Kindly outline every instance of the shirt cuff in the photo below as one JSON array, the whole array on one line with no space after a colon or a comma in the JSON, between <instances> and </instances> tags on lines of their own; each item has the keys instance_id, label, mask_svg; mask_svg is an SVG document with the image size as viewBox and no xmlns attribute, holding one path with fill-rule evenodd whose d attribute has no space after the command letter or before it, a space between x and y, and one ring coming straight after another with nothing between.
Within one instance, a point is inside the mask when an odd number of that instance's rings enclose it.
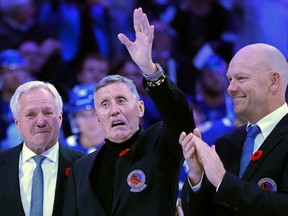
<instances>
[{"instance_id":1,"label":"shirt cuff","mask_svg":"<svg viewBox=\"0 0 288 216\"><path fill-rule=\"evenodd\" d=\"M190 181L189 176L187 176L188 180L188 182L193 192L196 192L200 190L202 185L203 177L204 176L204 172L202 172L202 175L200 181L197 185L193 186Z\"/></svg>"},{"instance_id":2,"label":"shirt cuff","mask_svg":"<svg viewBox=\"0 0 288 216\"><path fill-rule=\"evenodd\" d=\"M223 178L219 183L216 188L216 192L218 192L218 190L223 180Z\"/></svg>"}]
</instances>

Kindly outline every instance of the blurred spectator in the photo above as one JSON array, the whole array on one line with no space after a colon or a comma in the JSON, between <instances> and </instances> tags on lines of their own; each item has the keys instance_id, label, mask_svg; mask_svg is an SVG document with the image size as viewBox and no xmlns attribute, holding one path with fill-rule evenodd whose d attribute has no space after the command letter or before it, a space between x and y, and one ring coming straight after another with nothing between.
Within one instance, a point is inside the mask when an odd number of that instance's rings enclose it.
<instances>
[{"instance_id":1,"label":"blurred spectator","mask_svg":"<svg viewBox=\"0 0 288 216\"><path fill-rule=\"evenodd\" d=\"M282 52L287 60L288 58L288 0L248 0L236 1L234 0L234 13L238 15L238 37L236 41L234 52L236 52L241 48L249 44L256 43L266 43L276 47Z\"/></svg>"},{"instance_id":2,"label":"blurred spectator","mask_svg":"<svg viewBox=\"0 0 288 216\"><path fill-rule=\"evenodd\" d=\"M136 7L142 7L144 11L147 11L147 16L152 20L158 20L162 22L169 23L173 18L175 14L176 10L176 6L178 3L178 1L176 0L136 0Z\"/></svg>"},{"instance_id":3,"label":"blurred spectator","mask_svg":"<svg viewBox=\"0 0 288 216\"><path fill-rule=\"evenodd\" d=\"M229 119L224 117L225 118L217 119L213 120L204 122L200 124L199 125L198 127L201 132L202 138L205 142L211 146L214 145L216 140L221 136L236 128L248 122L246 121L240 117L235 117L234 120Z\"/></svg>"},{"instance_id":4,"label":"blurred spectator","mask_svg":"<svg viewBox=\"0 0 288 216\"><path fill-rule=\"evenodd\" d=\"M67 108L68 110L70 123L72 128L73 135L67 137L65 144L69 147L86 153L90 153L94 151L99 149L104 143L105 133L98 123L95 113L94 98L94 92L96 85L91 83L92 84L86 84L76 85L70 93L69 96L70 100Z\"/></svg>"},{"instance_id":5,"label":"blurred spectator","mask_svg":"<svg viewBox=\"0 0 288 216\"><path fill-rule=\"evenodd\" d=\"M91 82L96 83L97 83L103 78L108 75L109 71L109 67L108 60L107 58L96 53L87 53L89 54L85 55L80 64L80 68L79 69L76 73L76 84L91 83Z\"/></svg>"},{"instance_id":6,"label":"blurred spectator","mask_svg":"<svg viewBox=\"0 0 288 216\"><path fill-rule=\"evenodd\" d=\"M207 57L200 69L199 76L196 88L196 94L192 100L194 105L198 107L202 114L202 122L204 122L218 119L227 118L233 121L235 117L235 114L233 110L233 104L231 98L227 94L226 90L228 85L228 81L226 75L227 65L226 61L219 56L214 54Z\"/></svg>"},{"instance_id":7,"label":"blurred spectator","mask_svg":"<svg viewBox=\"0 0 288 216\"><path fill-rule=\"evenodd\" d=\"M20 85L32 79L29 69L26 64L24 60L18 51L10 49L11 50L6 50L0 53L0 73L2 84L1 82L0 101L0 112L1 116L0 121L0 140L6 139L6 130L10 123L14 124L14 121L12 113L10 109L10 100L16 89Z\"/></svg>"},{"instance_id":8,"label":"blurred spectator","mask_svg":"<svg viewBox=\"0 0 288 216\"><path fill-rule=\"evenodd\" d=\"M74 0L65 0L61 1L47 1L43 6L39 14L39 23L47 27L50 33L54 35L61 41L62 48L62 52L61 54L63 63L67 66L67 70L68 72L72 70L80 63L82 58L88 53L92 52L96 52L108 58L110 54L110 44L111 42L109 13L105 4L99 0L90 0L86 1Z\"/></svg>"},{"instance_id":9,"label":"blurred spectator","mask_svg":"<svg viewBox=\"0 0 288 216\"><path fill-rule=\"evenodd\" d=\"M229 41L227 42L223 36L227 31L235 31L231 26L230 20L232 20L232 13L231 13L215 0L182 0L177 9L175 16L171 22L171 26L174 28L177 33L178 48L179 54L184 60L191 61L197 53L204 45L208 43L216 53L222 56L226 60L230 60L232 53L234 44Z\"/></svg>"},{"instance_id":10,"label":"blurred spectator","mask_svg":"<svg viewBox=\"0 0 288 216\"><path fill-rule=\"evenodd\" d=\"M10 123L6 130L6 138L1 141L0 142L0 150L3 150L8 149L15 146L19 145L23 140L23 139L15 124L16 123Z\"/></svg>"},{"instance_id":11,"label":"blurred spectator","mask_svg":"<svg viewBox=\"0 0 288 216\"><path fill-rule=\"evenodd\" d=\"M84 55L89 52L96 52L105 57L108 58L110 57L111 35L110 33L111 29L110 22L109 9L107 6L106 1L98 0L87 0L85 5L85 3L81 5L82 24L82 32L80 52L80 59Z\"/></svg>"},{"instance_id":12,"label":"blurred spectator","mask_svg":"<svg viewBox=\"0 0 288 216\"><path fill-rule=\"evenodd\" d=\"M123 55L129 56L129 55L125 47L120 43L119 42L117 36L120 32L124 33L132 40L134 40L133 18L132 13L133 15L133 11L136 7L135 4L135 0L102 0L108 3L110 30L110 36L111 44L110 59L116 59L122 57L123 57Z\"/></svg>"},{"instance_id":13,"label":"blurred spectator","mask_svg":"<svg viewBox=\"0 0 288 216\"><path fill-rule=\"evenodd\" d=\"M47 31L51 34L55 36L61 43L62 47L61 58L63 62L67 62L71 61L75 58L78 53L80 45L79 43L81 35L81 16L77 2L73 0L56 1L52 0L53 1L46 1L39 10L38 19L39 24L46 27Z\"/></svg>"},{"instance_id":14,"label":"blurred spectator","mask_svg":"<svg viewBox=\"0 0 288 216\"><path fill-rule=\"evenodd\" d=\"M32 40L39 42L44 40L49 37L44 28L39 25L35 24L35 14L37 9L34 3L34 0L1 0L0 7L0 12L1 16L0 23L0 51L7 49L16 49L20 42L27 39Z\"/></svg>"},{"instance_id":15,"label":"blurred spectator","mask_svg":"<svg viewBox=\"0 0 288 216\"><path fill-rule=\"evenodd\" d=\"M175 36L171 27L166 23L162 21L158 20L154 20L150 22L152 23L150 24L154 25L154 40L152 48L152 56L155 61L156 62L160 64L172 80L176 83L177 83L177 74L178 76L177 67L177 63L175 57L174 59L175 51L175 46L174 44L175 40ZM181 82L180 85L179 87L181 87Z\"/></svg>"},{"instance_id":16,"label":"blurred spectator","mask_svg":"<svg viewBox=\"0 0 288 216\"><path fill-rule=\"evenodd\" d=\"M177 48L175 42L176 38L175 37L175 33L171 26L163 21L159 20L152 20L151 22L154 26L154 40L152 50L152 56L155 61L160 64L169 76L171 80L173 80L186 95L192 95L194 92L195 74L191 73L192 62L184 62L180 60L182 59L177 57Z\"/></svg>"},{"instance_id":17,"label":"blurred spectator","mask_svg":"<svg viewBox=\"0 0 288 216\"><path fill-rule=\"evenodd\" d=\"M36 75L41 72L40 71L45 61L45 58L43 54L40 50L40 48L38 44L34 41L30 40L26 40L19 44L18 49L26 63L29 67L31 71L32 74Z\"/></svg>"},{"instance_id":18,"label":"blurred spectator","mask_svg":"<svg viewBox=\"0 0 288 216\"><path fill-rule=\"evenodd\" d=\"M65 95L67 95L67 100L64 101L64 103L69 103L69 96L75 85L84 84L88 84L93 83L97 84L101 79L109 74L109 66L107 58L93 52L94 53L87 53L82 59L77 67L75 67L73 71L67 71L66 76L67 89L66 90ZM68 115L67 110L64 110L63 116L64 115L62 126L64 134L65 138L66 137L73 134L71 130L70 123L66 120L68 119Z\"/></svg>"},{"instance_id":19,"label":"blurred spectator","mask_svg":"<svg viewBox=\"0 0 288 216\"><path fill-rule=\"evenodd\" d=\"M20 43L18 47L19 51L23 57L32 74L37 80L48 81L55 85L59 91L60 86L65 89L67 77L64 81L63 66L61 60L60 54L61 50L61 45L59 41L55 39L49 38L41 43L37 43L36 41L29 40L25 40Z\"/></svg>"}]
</instances>

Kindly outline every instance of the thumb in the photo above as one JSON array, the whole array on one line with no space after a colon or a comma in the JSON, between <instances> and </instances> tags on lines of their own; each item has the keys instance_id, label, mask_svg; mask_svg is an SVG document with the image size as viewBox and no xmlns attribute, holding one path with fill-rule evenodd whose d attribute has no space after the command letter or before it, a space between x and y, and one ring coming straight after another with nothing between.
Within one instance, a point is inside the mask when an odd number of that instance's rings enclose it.
<instances>
[{"instance_id":1,"label":"thumb","mask_svg":"<svg viewBox=\"0 0 288 216\"><path fill-rule=\"evenodd\" d=\"M127 36L122 33L119 33L118 36L118 38L122 44L123 44L127 47L129 47L132 43L128 38Z\"/></svg>"},{"instance_id":2,"label":"thumb","mask_svg":"<svg viewBox=\"0 0 288 216\"><path fill-rule=\"evenodd\" d=\"M195 128L193 132L195 136L196 136L201 139L202 139L202 136L200 130L197 128Z\"/></svg>"}]
</instances>

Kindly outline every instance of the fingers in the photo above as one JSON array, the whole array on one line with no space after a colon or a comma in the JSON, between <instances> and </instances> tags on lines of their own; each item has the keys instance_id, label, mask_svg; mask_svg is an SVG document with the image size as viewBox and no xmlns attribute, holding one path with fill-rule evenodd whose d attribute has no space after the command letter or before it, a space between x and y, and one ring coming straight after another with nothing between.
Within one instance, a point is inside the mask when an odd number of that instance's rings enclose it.
<instances>
[{"instance_id":1,"label":"fingers","mask_svg":"<svg viewBox=\"0 0 288 216\"><path fill-rule=\"evenodd\" d=\"M195 128L193 132L195 136L196 136L201 139L202 139L202 136L200 130L197 128Z\"/></svg>"},{"instance_id":2,"label":"fingers","mask_svg":"<svg viewBox=\"0 0 288 216\"><path fill-rule=\"evenodd\" d=\"M184 138L186 137L186 133L184 132L182 132L179 137L179 142L182 146L182 144L181 144Z\"/></svg>"},{"instance_id":3,"label":"fingers","mask_svg":"<svg viewBox=\"0 0 288 216\"><path fill-rule=\"evenodd\" d=\"M179 143L180 143L183 149L183 150L188 148L186 147L193 142L192 141L192 140L194 136L193 133L189 133L187 136L185 132L182 132L180 135L179 139Z\"/></svg>"},{"instance_id":4,"label":"fingers","mask_svg":"<svg viewBox=\"0 0 288 216\"><path fill-rule=\"evenodd\" d=\"M187 160L193 158L194 156L195 149L193 145L194 145L194 137L193 133L189 133L187 136L185 132L180 133L179 142L180 143L182 147L183 153L185 160Z\"/></svg>"},{"instance_id":5,"label":"fingers","mask_svg":"<svg viewBox=\"0 0 288 216\"><path fill-rule=\"evenodd\" d=\"M145 32L143 31L148 30L150 26L149 21L146 14L144 13L143 12L142 8L140 7L136 9L135 8L133 16L134 20L134 29L136 33L139 32Z\"/></svg>"},{"instance_id":6,"label":"fingers","mask_svg":"<svg viewBox=\"0 0 288 216\"><path fill-rule=\"evenodd\" d=\"M211 148L212 148L214 152L216 152L216 148L215 145L212 145Z\"/></svg>"}]
</instances>

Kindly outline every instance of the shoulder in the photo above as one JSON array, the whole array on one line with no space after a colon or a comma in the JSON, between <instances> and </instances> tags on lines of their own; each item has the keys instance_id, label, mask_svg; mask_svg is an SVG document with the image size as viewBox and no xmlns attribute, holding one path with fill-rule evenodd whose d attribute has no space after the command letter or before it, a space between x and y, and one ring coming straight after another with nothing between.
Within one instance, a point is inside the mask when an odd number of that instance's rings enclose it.
<instances>
[{"instance_id":1,"label":"shoulder","mask_svg":"<svg viewBox=\"0 0 288 216\"><path fill-rule=\"evenodd\" d=\"M86 175L88 170L91 170L93 168L96 158L98 151L95 151L95 152L88 154L87 154L80 158L75 161L72 166L73 172L76 173Z\"/></svg>"},{"instance_id":2,"label":"shoulder","mask_svg":"<svg viewBox=\"0 0 288 216\"><path fill-rule=\"evenodd\" d=\"M64 157L74 160L78 159L86 155L85 153L77 150L71 149L60 144L59 147L59 154Z\"/></svg>"},{"instance_id":3,"label":"shoulder","mask_svg":"<svg viewBox=\"0 0 288 216\"><path fill-rule=\"evenodd\" d=\"M19 157L20 151L21 153L22 145L23 144L20 144L16 146L5 150L1 150L0 153L0 164L3 163L1 164L5 163L10 160L15 160L15 158Z\"/></svg>"}]
</instances>

